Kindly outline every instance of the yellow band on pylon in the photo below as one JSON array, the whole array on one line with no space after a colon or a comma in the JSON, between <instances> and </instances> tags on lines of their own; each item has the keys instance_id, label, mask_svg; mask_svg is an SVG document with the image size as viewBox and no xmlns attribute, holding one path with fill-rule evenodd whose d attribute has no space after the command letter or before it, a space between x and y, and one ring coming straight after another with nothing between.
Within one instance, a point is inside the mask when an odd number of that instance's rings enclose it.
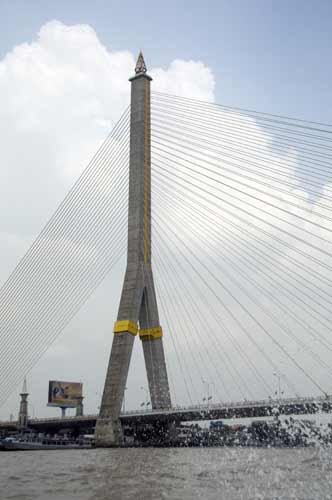
<instances>
[{"instance_id":1,"label":"yellow band on pylon","mask_svg":"<svg viewBox=\"0 0 332 500\"><path fill-rule=\"evenodd\" d=\"M119 320L121 321L116 321L114 324L114 330L113 328L114 333L128 332L134 335L138 334L138 327L136 323L132 321L128 320Z\"/></svg>"},{"instance_id":2,"label":"yellow band on pylon","mask_svg":"<svg viewBox=\"0 0 332 500\"><path fill-rule=\"evenodd\" d=\"M159 325L158 327L144 329L140 329L139 331L139 335L141 339L152 338L154 339L162 337L163 334L162 329Z\"/></svg>"}]
</instances>

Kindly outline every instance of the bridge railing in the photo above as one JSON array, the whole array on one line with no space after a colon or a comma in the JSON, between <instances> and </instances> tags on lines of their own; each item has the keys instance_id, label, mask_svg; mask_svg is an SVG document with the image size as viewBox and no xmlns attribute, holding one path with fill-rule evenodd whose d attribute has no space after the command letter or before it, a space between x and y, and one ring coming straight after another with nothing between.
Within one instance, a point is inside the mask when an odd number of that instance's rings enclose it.
<instances>
[{"instance_id":1,"label":"bridge railing","mask_svg":"<svg viewBox=\"0 0 332 500\"><path fill-rule=\"evenodd\" d=\"M325 402L332 402L332 395L327 397L307 397L291 398L269 399L251 401L247 400L236 402L201 404L186 406L177 405L168 409L162 410L164 413L168 413L190 411L209 411L215 409L247 407L268 406L276 406L274 407L289 405L321 404ZM138 414L151 414L160 413L161 409L146 409L142 410L132 410L121 413L122 416Z\"/></svg>"},{"instance_id":2,"label":"bridge railing","mask_svg":"<svg viewBox=\"0 0 332 500\"><path fill-rule=\"evenodd\" d=\"M87 414L85 415L81 416L77 416L55 417L51 417L33 418L29 418L28 421L34 423L53 422L57 422L60 420L64 422L68 421L83 420L88 420L92 419L92 420L97 418L97 414ZM10 425L15 426L17 423L17 421L0 421L0 426L6 426Z\"/></svg>"}]
</instances>

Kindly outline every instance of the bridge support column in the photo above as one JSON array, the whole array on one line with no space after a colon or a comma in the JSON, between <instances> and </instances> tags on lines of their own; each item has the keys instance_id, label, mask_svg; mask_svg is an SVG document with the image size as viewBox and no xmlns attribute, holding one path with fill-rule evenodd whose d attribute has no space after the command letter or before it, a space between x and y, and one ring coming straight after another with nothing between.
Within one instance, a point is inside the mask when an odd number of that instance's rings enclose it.
<instances>
[{"instance_id":1,"label":"bridge support column","mask_svg":"<svg viewBox=\"0 0 332 500\"><path fill-rule=\"evenodd\" d=\"M171 405L169 388L162 339L162 329L160 325L151 262L151 191L150 86L151 78L147 75L143 57L140 52L135 70L136 75L131 80L131 106L129 190L128 236L127 266L117 320L114 326L114 335L99 416L96 426L95 440L98 447L122 446L123 440L121 425L119 419L135 336L139 333L142 343L152 406L152 408L167 408Z\"/></svg>"}]
</instances>

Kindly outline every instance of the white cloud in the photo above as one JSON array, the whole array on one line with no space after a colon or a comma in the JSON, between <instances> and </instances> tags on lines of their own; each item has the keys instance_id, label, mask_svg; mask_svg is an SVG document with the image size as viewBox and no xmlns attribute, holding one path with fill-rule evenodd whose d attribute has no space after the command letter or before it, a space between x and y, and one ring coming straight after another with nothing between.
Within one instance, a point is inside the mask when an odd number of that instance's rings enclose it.
<instances>
[{"instance_id":1,"label":"white cloud","mask_svg":"<svg viewBox=\"0 0 332 500\"><path fill-rule=\"evenodd\" d=\"M194 98L212 102L214 101L214 95L215 81L214 76L210 68L204 65L202 62L175 60L170 65L168 69L155 69L151 71L151 75L155 80L155 90L157 91L185 97L190 98Z\"/></svg>"},{"instance_id":2,"label":"white cloud","mask_svg":"<svg viewBox=\"0 0 332 500\"><path fill-rule=\"evenodd\" d=\"M13 211L21 216L27 205L32 205L38 220L33 226L33 234L45 218L44 214L40 215L40 206L46 211L46 218L69 185L82 169L128 104L130 87L127 77L132 74L135 63L134 55L126 51L112 51L103 46L93 29L86 25L67 26L57 21L52 21L42 27L35 42L15 47L0 64L0 86L1 104L0 131L2 139L2 164L0 181L4 194L9 192ZM155 78L153 88L169 92L182 89L189 97L213 99L214 80L210 69L200 63L181 61L174 61L167 70L150 69ZM3 196L0 203L1 211L6 210L8 198Z\"/></svg>"}]
</instances>

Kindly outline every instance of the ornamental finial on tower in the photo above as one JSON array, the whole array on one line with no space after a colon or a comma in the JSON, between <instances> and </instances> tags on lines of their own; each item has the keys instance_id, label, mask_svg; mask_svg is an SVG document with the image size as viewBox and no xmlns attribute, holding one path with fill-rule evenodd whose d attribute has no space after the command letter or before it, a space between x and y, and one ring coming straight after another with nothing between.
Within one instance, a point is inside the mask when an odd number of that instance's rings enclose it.
<instances>
[{"instance_id":1,"label":"ornamental finial on tower","mask_svg":"<svg viewBox=\"0 0 332 500\"><path fill-rule=\"evenodd\" d=\"M22 385L22 390L21 394L28 394L27 388L27 384L26 377L24 377L23 386Z\"/></svg>"},{"instance_id":2,"label":"ornamental finial on tower","mask_svg":"<svg viewBox=\"0 0 332 500\"><path fill-rule=\"evenodd\" d=\"M138 57L136 65L135 70L136 75L142 74L146 74L147 70L142 51L140 51Z\"/></svg>"}]
</instances>

